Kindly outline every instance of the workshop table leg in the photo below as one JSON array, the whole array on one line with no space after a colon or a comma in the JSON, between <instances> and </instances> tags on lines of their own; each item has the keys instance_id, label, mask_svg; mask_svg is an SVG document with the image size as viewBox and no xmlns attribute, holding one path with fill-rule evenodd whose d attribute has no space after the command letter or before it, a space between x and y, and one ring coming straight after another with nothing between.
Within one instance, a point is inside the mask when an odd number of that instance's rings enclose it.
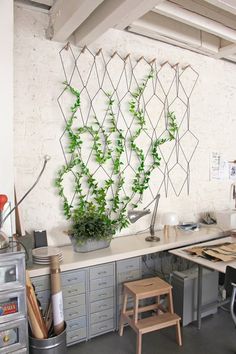
<instances>
[{"instance_id":1,"label":"workshop table leg","mask_svg":"<svg viewBox=\"0 0 236 354\"><path fill-rule=\"evenodd\" d=\"M203 267L200 265L198 265L198 285L197 308L197 326L199 330L201 327L201 316L202 298L202 279Z\"/></svg>"}]
</instances>

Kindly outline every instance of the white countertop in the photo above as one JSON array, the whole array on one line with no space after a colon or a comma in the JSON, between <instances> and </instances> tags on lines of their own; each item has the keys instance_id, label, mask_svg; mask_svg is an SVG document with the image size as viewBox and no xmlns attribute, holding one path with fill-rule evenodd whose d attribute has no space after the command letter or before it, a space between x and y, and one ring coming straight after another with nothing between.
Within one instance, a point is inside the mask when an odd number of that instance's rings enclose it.
<instances>
[{"instance_id":1,"label":"white countertop","mask_svg":"<svg viewBox=\"0 0 236 354\"><path fill-rule=\"evenodd\" d=\"M204 267L209 268L213 270L215 270L219 272L225 273L227 265L236 268L236 261L232 261L226 262L220 261L214 262L201 257L199 257L195 255L191 255L185 252L184 250L190 247L184 247L179 249L171 250L170 253L185 259L193 262ZM222 242L225 242L236 243L236 238L234 237L227 237L222 240ZM216 240L204 243L200 245L211 245L219 243L219 240Z\"/></svg>"},{"instance_id":2,"label":"white countertop","mask_svg":"<svg viewBox=\"0 0 236 354\"><path fill-rule=\"evenodd\" d=\"M228 235L215 225L211 226L201 227L199 231L182 231L178 230L175 232L174 228L171 228L169 238L165 239L161 230L155 234L160 237L160 241L151 243L144 240L148 234L139 234L128 236L117 237L112 240L110 247L96 251L84 253L77 253L73 251L72 246L67 246L61 247L63 254L63 261L61 264L61 271L65 271L97 265L114 261L140 256L147 254L168 250L210 240ZM31 277L50 274L49 266L42 266L34 265L29 271Z\"/></svg>"}]
</instances>

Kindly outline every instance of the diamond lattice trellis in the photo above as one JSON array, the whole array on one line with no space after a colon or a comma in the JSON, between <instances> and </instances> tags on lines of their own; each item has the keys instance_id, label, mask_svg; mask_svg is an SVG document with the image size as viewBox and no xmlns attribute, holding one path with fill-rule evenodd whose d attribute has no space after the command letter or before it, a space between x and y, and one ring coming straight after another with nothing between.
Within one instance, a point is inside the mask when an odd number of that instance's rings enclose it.
<instances>
[{"instance_id":1,"label":"diamond lattice trellis","mask_svg":"<svg viewBox=\"0 0 236 354\"><path fill-rule=\"evenodd\" d=\"M108 58L100 49L96 54L86 47L77 54L69 44L59 52L66 83L80 92L80 98L81 104L78 108L75 128L91 126L95 116L99 128L99 133L104 139L103 153L107 150L106 136L114 143L114 138L107 127L110 112L115 118L116 129L122 131L124 136L124 151L121 172L125 174L126 183L122 187L123 197L127 196L137 173L138 160L135 151L131 147L131 140L138 128L136 118L129 112L129 105L134 93L147 76L152 73L146 82L146 86L139 98L138 105L145 118L145 125L136 138L135 143L143 152L145 165L150 169L153 163L151 153L154 141L165 138L168 133L168 112L174 112L178 128L175 139L157 147L161 160L160 166L153 169L149 179L148 188L142 196L136 196L135 203L143 202L144 206L150 205L158 192L163 191L167 197L172 191L178 197L185 187L189 193L190 163L198 144L198 139L190 128L190 98L198 78L198 74L190 65L181 70L178 65L171 66L168 62L158 65L155 60L148 62L143 56L136 62L128 54L124 59L116 52ZM95 163L94 151L94 142L90 139L89 134L85 134L82 151L83 160L93 177L97 179L101 185L104 181L114 177L114 172L110 168L109 161L104 164ZM73 99L65 86L58 98L58 103L66 125L71 116L70 108L73 103ZM73 169L64 184L65 192L70 195L70 206L75 202L76 191L69 188L70 182L77 178ZM66 129L59 138L66 164L70 164L71 156L67 150L67 144ZM115 103L110 110L105 106L108 96ZM111 199L115 194L115 187L111 185L110 192ZM89 188L86 192L88 199L90 194Z\"/></svg>"}]
</instances>

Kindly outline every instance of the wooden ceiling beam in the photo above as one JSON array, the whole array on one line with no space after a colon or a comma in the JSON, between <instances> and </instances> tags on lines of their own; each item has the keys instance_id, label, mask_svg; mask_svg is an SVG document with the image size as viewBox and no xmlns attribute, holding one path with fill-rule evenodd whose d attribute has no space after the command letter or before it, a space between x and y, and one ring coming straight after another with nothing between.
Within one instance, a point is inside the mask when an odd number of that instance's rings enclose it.
<instances>
[{"instance_id":1,"label":"wooden ceiling beam","mask_svg":"<svg viewBox=\"0 0 236 354\"><path fill-rule=\"evenodd\" d=\"M157 5L167 0L145 0L147 1L142 1L136 4L131 11L128 11L120 20L118 24L113 27L120 30L126 29L125 28L128 26L134 21L138 19L148 12Z\"/></svg>"},{"instance_id":2,"label":"wooden ceiling beam","mask_svg":"<svg viewBox=\"0 0 236 354\"><path fill-rule=\"evenodd\" d=\"M30 0L31 2L41 4L46 5L50 7L53 6L53 0Z\"/></svg>"},{"instance_id":3,"label":"wooden ceiling beam","mask_svg":"<svg viewBox=\"0 0 236 354\"><path fill-rule=\"evenodd\" d=\"M198 13L198 14L210 19L211 19L224 25L232 28L236 30L236 23L235 16L232 14L227 13L223 11L218 8L216 8L202 0L172 0L170 1L194 13Z\"/></svg>"},{"instance_id":4,"label":"wooden ceiling beam","mask_svg":"<svg viewBox=\"0 0 236 354\"><path fill-rule=\"evenodd\" d=\"M139 17L145 13L155 5L155 3L159 3L163 0L155 0L157 1L149 0L104 0L104 2L97 8L95 12L90 15L87 19L75 32L74 36L75 40L75 44L81 46L88 45L94 41L109 29L113 27L118 28L125 28L129 22Z\"/></svg>"},{"instance_id":5,"label":"wooden ceiling beam","mask_svg":"<svg viewBox=\"0 0 236 354\"><path fill-rule=\"evenodd\" d=\"M236 30L235 30L223 25L220 23L205 17L196 13L193 13L189 10L187 10L180 6L176 4L168 2L164 2L155 7L153 11L159 14L183 23L193 27L220 37L232 42L236 42Z\"/></svg>"},{"instance_id":6,"label":"wooden ceiling beam","mask_svg":"<svg viewBox=\"0 0 236 354\"><path fill-rule=\"evenodd\" d=\"M220 8L235 15L236 15L236 4L235 0L206 0L204 1L210 4Z\"/></svg>"},{"instance_id":7,"label":"wooden ceiling beam","mask_svg":"<svg viewBox=\"0 0 236 354\"><path fill-rule=\"evenodd\" d=\"M231 44L220 48L217 54L213 56L216 58L226 58L230 55L232 55L236 54L236 44Z\"/></svg>"},{"instance_id":8,"label":"wooden ceiling beam","mask_svg":"<svg viewBox=\"0 0 236 354\"><path fill-rule=\"evenodd\" d=\"M199 29L193 28L187 25L163 16L150 12L131 24L128 28L129 31L136 33L155 39L161 40L171 44L178 45L184 48L197 50L205 53L212 54L217 54L220 42L219 38L211 34L200 31Z\"/></svg>"},{"instance_id":9,"label":"wooden ceiling beam","mask_svg":"<svg viewBox=\"0 0 236 354\"><path fill-rule=\"evenodd\" d=\"M57 0L50 10L50 26L48 31L50 39L63 42L67 41L72 34L87 18L104 0L94 0L90 1L86 0L69 0L69 5L67 0Z\"/></svg>"}]
</instances>

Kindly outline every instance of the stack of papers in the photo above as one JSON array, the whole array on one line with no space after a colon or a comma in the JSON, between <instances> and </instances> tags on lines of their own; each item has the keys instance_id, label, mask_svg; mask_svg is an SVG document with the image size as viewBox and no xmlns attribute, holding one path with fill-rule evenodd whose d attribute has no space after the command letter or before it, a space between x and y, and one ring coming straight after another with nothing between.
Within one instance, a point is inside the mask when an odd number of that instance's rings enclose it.
<instances>
[{"instance_id":1,"label":"stack of papers","mask_svg":"<svg viewBox=\"0 0 236 354\"><path fill-rule=\"evenodd\" d=\"M232 243L226 242L220 244L204 246L192 247L185 250L188 253L205 258L209 260L216 261L222 261L226 262L236 260L236 243Z\"/></svg>"}]
</instances>

